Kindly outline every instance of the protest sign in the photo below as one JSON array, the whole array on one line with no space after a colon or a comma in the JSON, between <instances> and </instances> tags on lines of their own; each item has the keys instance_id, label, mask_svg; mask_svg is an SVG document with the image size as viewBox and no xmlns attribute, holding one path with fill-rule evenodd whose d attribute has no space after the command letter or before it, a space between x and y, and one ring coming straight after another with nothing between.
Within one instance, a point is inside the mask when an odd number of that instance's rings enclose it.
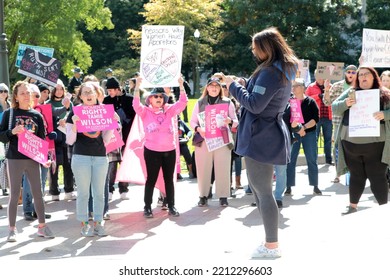
<instances>
[{"instance_id":1,"label":"protest sign","mask_svg":"<svg viewBox=\"0 0 390 280\"><path fill-rule=\"evenodd\" d=\"M26 130L26 132L19 134L18 135L18 151L26 156L39 163L43 164L47 163L48 159L48 142L40 138L34 134Z\"/></svg>"},{"instance_id":2,"label":"protest sign","mask_svg":"<svg viewBox=\"0 0 390 280\"><path fill-rule=\"evenodd\" d=\"M143 88L164 87L170 87L179 86L178 81L181 74L181 67L184 36L184 26L145 25L142 28L141 56L140 67L140 74L143 79L142 84Z\"/></svg>"},{"instance_id":3,"label":"protest sign","mask_svg":"<svg viewBox=\"0 0 390 280\"><path fill-rule=\"evenodd\" d=\"M373 89L371 90L362 90L356 91L356 103L350 108L349 123L349 137L380 137L380 122L373 117L373 113L380 111L379 104L379 89Z\"/></svg>"},{"instance_id":4,"label":"protest sign","mask_svg":"<svg viewBox=\"0 0 390 280\"><path fill-rule=\"evenodd\" d=\"M124 143L121 136L117 130L118 129L114 129L113 131L113 135L111 137L110 141L107 143L105 143L106 150L106 154L107 154L117 149L122 147L124 144Z\"/></svg>"},{"instance_id":5,"label":"protest sign","mask_svg":"<svg viewBox=\"0 0 390 280\"><path fill-rule=\"evenodd\" d=\"M324 62L318 61L316 71L317 69L317 74L316 74L318 78L332 80L342 80L344 77L343 69L344 67L344 63L334 62Z\"/></svg>"},{"instance_id":6,"label":"protest sign","mask_svg":"<svg viewBox=\"0 0 390 280\"><path fill-rule=\"evenodd\" d=\"M224 121L228 115L228 104L227 103L223 104L207 105L205 108L205 134L206 138L213 138L220 137L222 136L222 132L221 128L225 127Z\"/></svg>"},{"instance_id":7,"label":"protest sign","mask_svg":"<svg viewBox=\"0 0 390 280\"><path fill-rule=\"evenodd\" d=\"M34 49L27 48L22 59L18 73L22 74L29 77L33 78L47 84L55 87L61 70L61 62L53 58L44 55L38 52L33 50Z\"/></svg>"},{"instance_id":8,"label":"protest sign","mask_svg":"<svg viewBox=\"0 0 390 280\"><path fill-rule=\"evenodd\" d=\"M81 119L76 123L77 127L77 132L92 132L108 130L114 129L118 128L118 124L114 117L114 112L115 114L114 108L112 104L107 104L105 105L101 105L87 106L81 105L73 107L74 114L78 116Z\"/></svg>"},{"instance_id":9,"label":"protest sign","mask_svg":"<svg viewBox=\"0 0 390 280\"><path fill-rule=\"evenodd\" d=\"M297 78L302 78L305 82L305 84L306 86L311 83L310 72L309 67L310 61L306 59L300 59L298 62L298 69Z\"/></svg>"},{"instance_id":10,"label":"protest sign","mask_svg":"<svg viewBox=\"0 0 390 280\"><path fill-rule=\"evenodd\" d=\"M291 124L294 120L295 121L302 124L304 123L304 120L301 108L301 101L297 99L290 99L290 110L291 114L290 118L290 122Z\"/></svg>"},{"instance_id":11,"label":"protest sign","mask_svg":"<svg viewBox=\"0 0 390 280\"><path fill-rule=\"evenodd\" d=\"M18 69L19 68L26 49L29 48L37 51L49 57L53 57L54 52L54 48L43 47L39 46L36 46L24 44L19 43L18 48L17 55L15 65Z\"/></svg>"},{"instance_id":12,"label":"protest sign","mask_svg":"<svg viewBox=\"0 0 390 280\"><path fill-rule=\"evenodd\" d=\"M362 38L362 59L361 64L362 66L381 67L390 67L390 30L384 30L368 29L364 28Z\"/></svg>"}]
</instances>

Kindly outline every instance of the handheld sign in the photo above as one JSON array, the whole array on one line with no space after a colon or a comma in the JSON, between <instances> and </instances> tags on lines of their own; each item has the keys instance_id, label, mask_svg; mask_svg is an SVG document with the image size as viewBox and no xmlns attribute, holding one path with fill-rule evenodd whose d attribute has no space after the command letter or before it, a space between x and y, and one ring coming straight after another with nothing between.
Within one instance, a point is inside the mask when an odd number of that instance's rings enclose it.
<instances>
[{"instance_id":1,"label":"handheld sign","mask_svg":"<svg viewBox=\"0 0 390 280\"><path fill-rule=\"evenodd\" d=\"M211 138L222 137L222 133L221 128L223 129L225 127L224 120L227 117L228 113L228 104L226 103L224 104L207 105L205 108L205 137L207 138Z\"/></svg>"},{"instance_id":2,"label":"handheld sign","mask_svg":"<svg viewBox=\"0 0 390 280\"><path fill-rule=\"evenodd\" d=\"M143 25L142 30L141 55L140 72L143 81L143 87L147 88L160 87L166 87L179 86L178 79L181 74L181 68L183 47L184 35L184 26Z\"/></svg>"},{"instance_id":3,"label":"handheld sign","mask_svg":"<svg viewBox=\"0 0 390 280\"><path fill-rule=\"evenodd\" d=\"M317 69L317 77L319 78L333 80L339 80L343 79L344 75L343 71L344 65L344 63L334 62L324 62L318 61L316 71Z\"/></svg>"},{"instance_id":4,"label":"handheld sign","mask_svg":"<svg viewBox=\"0 0 390 280\"><path fill-rule=\"evenodd\" d=\"M304 120L301 108L301 104L300 100L296 99L290 99L290 110L291 114L290 118L290 122L291 124L294 120L295 121L302 124L303 122L304 124Z\"/></svg>"},{"instance_id":5,"label":"handheld sign","mask_svg":"<svg viewBox=\"0 0 390 280\"><path fill-rule=\"evenodd\" d=\"M81 105L73 107L74 114L78 116L81 120L76 123L78 132L91 132L109 130L118 128L118 123L114 119L114 112L115 114L114 108L112 104L106 104L108 105L103 105L85 106Z\"/></svg>"},{"instance_id":6,"label":"handheld sign","mask_svg":"<svg viewBox=\"0 0 390 280\"><path fill-rule=\"evenodd\" d=\"M384 30L368 29L364 28L362 38L362 60L361 64L364 66L379 67L385 68L390 67L390 30Z\"/></svg>"},{"instance_id":7,"label":"handheld sign","mask_svg":"<svg viewBox=\"0 0 390 280\"><path fill-rule=\"evenodd\" d=\"M28 157L37 162L41 164L43 164L47 163L48 159L48 142L40 138L34 134L28 131L25 132L18 135L18 151Z\"/></svg>"},{"instance_id":8,"label":"handheld sign","mask_svg":"<svg viewBox=\"0 0 390 280\"><path fill-rule=\"evenodd\" d=\"M117 149L122 147L124 144L124 143L121 136L117 130L118 129L114 129L113 132L113 136L112 134L111 138L108 143L105 143L106 153L107 154Z\"/></svg>"},{"instance_id":9,"label":"handheld sign","mask_svg":"<svg viewBox=\"0 0 390 280\"><path fill-rule=\"evenodd\" d=\"M61 70L61 62L53 58L44 55L40 53L29 48L27 48L22 59L18 73L22 74L40 81L47 84L55 87Z\"/></svg>"},{"instance_id":10,"label":"handheld sign","mask_svg":"<svg viewBox=\"0 0 390 280\"><path fill-rule=\"evenodd\" d=\"M49 57L53 57L54 52L54 48L43 47L39 46L36 46L24 44L19 43L18 48L17 55L15 65L18 69L19 68L26 49L29 48L37 51Z\"/></svg>"}]
</instances>

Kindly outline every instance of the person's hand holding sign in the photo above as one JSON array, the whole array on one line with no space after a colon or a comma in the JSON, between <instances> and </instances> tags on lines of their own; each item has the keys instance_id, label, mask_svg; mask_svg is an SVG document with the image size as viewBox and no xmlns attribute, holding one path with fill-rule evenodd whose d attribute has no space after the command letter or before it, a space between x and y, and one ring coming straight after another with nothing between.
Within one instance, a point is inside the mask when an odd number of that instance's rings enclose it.
<instances>
[{"instance_id":1,"label":"person's hand holding sign","mask_svg":"<svg viewBox=\"0 0 390 280\"><path fill-rule=\"evenodd\" d=\"M380 112L375 112L373 115L376 120L380 120L379 121L384 119L384 112L382 111L378 111Z\"/></svg>"},{"instance_id":2,"label":"person's hand holding sign","mask_svg":"<svg viewBox=\"0 0 390 280\"><path fill-rule=\"evenodd\" d=\"M19 134L24 133L25 130L23 125L18 125L14 127L11 131L12 134L15 135Z\"/></svg>"},{"instance_id":3,"label":"person's hand holding sign","mask_svg":"<svg viewBox=\"0 0 390 280\"><path fill-rule=\"evenodd\" d=\"M77 123L76 125L77 121L81 120L80 119L79 116L75 115L73 115L72 118L73 123L72 130L73 132L77 132Z\"/></svg>"}]
</instances>

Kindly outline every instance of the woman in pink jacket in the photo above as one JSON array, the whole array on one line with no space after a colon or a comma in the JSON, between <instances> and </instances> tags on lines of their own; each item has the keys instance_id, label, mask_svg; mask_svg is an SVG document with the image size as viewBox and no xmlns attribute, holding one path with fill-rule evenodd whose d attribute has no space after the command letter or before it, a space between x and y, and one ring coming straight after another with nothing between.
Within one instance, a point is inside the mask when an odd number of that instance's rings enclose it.
<instances>
[{"instance_id":1,"label":"woman in pink jacket","mask_svg":"<svg viewBox=\"0 0 390 280\"><path fill-rule=\"evenodd\" d=\"M164 181L169 214L173 216L179 216L179 212L176 210L174 200L174 182L176 159L176 148L177 138L175 126L177 122L177 116L183 111L187 104L188 100L183 84L183 79L179 77L180 97L177 103L167 105L168 97L165 93L163 88L157 88L153 89L145 101L146 106L140 103L140 85L142 80L139 76L136 81L136 86L134 91L133 108L142 120L145 133L144 156L146 166L147 174L144 197L144 216L151 219L153 215L151 207L154 188L157 181L160 168L162 169Z\"/></svg>"}]
</instances>

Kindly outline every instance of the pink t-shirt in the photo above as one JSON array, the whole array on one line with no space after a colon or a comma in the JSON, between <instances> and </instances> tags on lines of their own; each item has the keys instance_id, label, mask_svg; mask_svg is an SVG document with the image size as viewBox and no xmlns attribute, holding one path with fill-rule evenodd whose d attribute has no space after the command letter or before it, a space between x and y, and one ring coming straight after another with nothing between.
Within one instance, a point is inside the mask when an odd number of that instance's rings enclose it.
<instances>
[{"instance_id":1,"label":"pink t-shirt","mask_svg":"<svg viewBox=\"0 0 390 280\"><path fill-rule=\"evenodd\" d=\"M185 92L180 92L179 100L173 104L165 104L161 109L157 109L141 104L139 97L134 97L133 102L133 108L142 120L145 134L145 146L147 149L160 152L171 151L176 149L177 136L175 127L177 127L177 116L184 110L187 105L188 99Z\"/></svg>"}]
</instances>

